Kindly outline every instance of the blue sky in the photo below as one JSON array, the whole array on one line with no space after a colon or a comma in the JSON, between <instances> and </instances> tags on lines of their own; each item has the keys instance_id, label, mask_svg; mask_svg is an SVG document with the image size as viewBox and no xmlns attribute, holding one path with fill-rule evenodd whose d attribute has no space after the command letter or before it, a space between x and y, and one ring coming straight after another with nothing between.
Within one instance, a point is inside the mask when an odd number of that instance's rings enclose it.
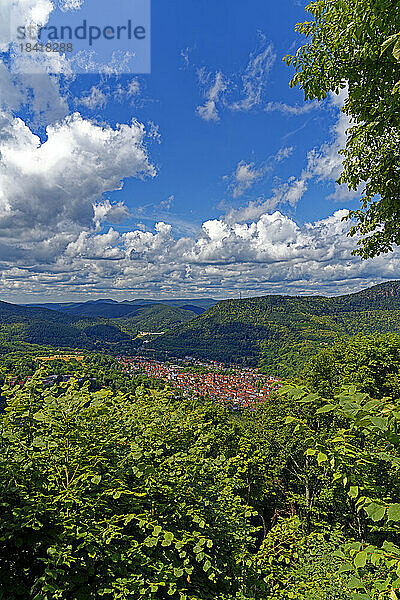
<instances>
[{"instance_id":1,"label":"blue sky","mask_svg":"<svg viewBox=\"0 0 400 600\"><path fill-rule=\"evenodd\" d=\"M288 87L293 71L281 60L304 42L294 31L295 22L306 20L305 2L286 0L276 3L254 0L244 3L233 0L187 2L152 0L151 74L66 75L69 63L53 56L39 56L34 76L12 46L6 27L0 28L0 286L2 300L27 301L86 299L106 296L121 300L134 297L231 297L271 293L336 294L354 291L397 276L398 253L365 262L351 255L356 240L346 237L350 224L342 220L348 209L358 208L360 195L334 184L341 171L340 149L345 143L349 121L341 111L347 90L320 103L305 103L301 90ZM16 0L17 19L47 24L53 10L50 0ZM77 14L86 0L60 0L65 14ZM1 15L6 23L12 0L5 0Z\"/></svg>"},{"instance_id":2,"label":"blue sky","mask_svg":"<svg viewBox=\"0 0 400 600\"><path fill-rule=\"evenodd\" d=\"M133 209L147 207L139 221L146 217L146 224L151 224L152 208L174 195L170 210L177 221L197 226L207 219L219 217L227 206L241 207L248 201L270 196L278 181L285 182L290 176L298 176L307 163L307 152L329 139L330 128L337 118L334 111L322 106L303 114L287 114L277 111L265 112L271 102L301 107L304 103L302 91L288 88L293 72L281 59L299 46L301 39L294 31L294 25L305 16L305 2L284 1L278 4L257 0L248 5L238 2L174 2L172 11L171 4L153 0L152 21L152 74L138 78L143 91L133 104L110 103L104 110L80 110L86 116L104 118L110 123L125 122L134 117L145 123L153 121L159 128L162 143L151 146L151 157L158 170L157 178L150 183L131 179L125 185L123 191L113 195L113 199L123 199ZM204 95L212 84L215 74L219 72L229 81L226 102L232 105L244 98L242 78L252 54L260 53L267 47L271 47L274 62L264 79L259 102L247 110L235 110L221 104L218 121L205 121L198 116L195 109L205 103ZM327 216L338 208L349 207L349 202L328 200L333 184L313 186L291 213L301 222ZM241 160L258 166L270 161L272 168L239 198L234 198L224 177L231 177ZM77 95L97 84L99 79L82 77L76 81L72 89ZM284 147L292 147L292 154L287 160L274 164L273 157ZM203 68L209 78L209 87L199 81L199 72Z\"/></svg>"}]
</instances>

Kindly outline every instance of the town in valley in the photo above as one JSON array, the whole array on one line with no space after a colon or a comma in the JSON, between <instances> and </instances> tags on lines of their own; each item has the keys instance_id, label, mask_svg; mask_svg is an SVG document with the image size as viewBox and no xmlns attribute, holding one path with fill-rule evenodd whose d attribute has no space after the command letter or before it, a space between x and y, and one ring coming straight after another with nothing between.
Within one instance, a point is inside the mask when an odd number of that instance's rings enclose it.
<instances>
[{"instance_id":1,"label":"town in valley","mask_svg":"<svg viewBox=\"0 0 400 600\"><path fill-rule=\"evenodd\" d=\"M230 404L237 408L249 408L266 401L272 392L282 386L282 381L278 378L261 374L256 368L242 368L213 361L201 361L189 356L182 359L177 359L172 362L163 362L146 358L142 356L136 357L119 357L119 362L127 374L139 371L155 379L160 379L169 383L174 387L181 390L184 395L199 397L207 397L224 404Z\"/></svg>"}]
</instances>

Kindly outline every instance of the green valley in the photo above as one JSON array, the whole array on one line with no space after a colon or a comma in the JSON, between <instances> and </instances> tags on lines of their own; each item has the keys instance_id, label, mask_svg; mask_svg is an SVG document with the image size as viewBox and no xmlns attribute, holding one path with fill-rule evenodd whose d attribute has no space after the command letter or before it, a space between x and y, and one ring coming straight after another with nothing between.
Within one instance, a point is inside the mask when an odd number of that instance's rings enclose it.
<instances>
[{"instance_id":1,"label":"green valley","mask_svg":"<svg viewBox=\"0 0 400 600\"><path fill-rule=\"evenodd\" d=\"M18 350L28 350L33 346L49 346L57 348L76 348L92 350L101 350L109 352L134 352L137 347L143 342L135 337L142 331L159 332L193 319L197 315L191 311L163 305L150 305L131 307L128 314L123 317L111 318L90 317L83 315L74 315L39 307L29 307L0 302L0 352L5 353L12 348Z\"/></svg>"},{"instance_id":2,"label":"green valley","mask_svg":"<svg viewBox=\"0 0 400 600\"><path fill-rule=\"evenodd\" d=\"M319 296L269 296L239 300L228 300L220 302L195 319L170 331L151 343L151 347L160 352L164 351L173 356L189 355L245 365L261 366L266 372L281 376L293 374L314 354L322 348L332 345L337 339L358 334L400 332L400 282L396 281L375 286L357 293L330 298Z\"/></svg>"}]
</instances>

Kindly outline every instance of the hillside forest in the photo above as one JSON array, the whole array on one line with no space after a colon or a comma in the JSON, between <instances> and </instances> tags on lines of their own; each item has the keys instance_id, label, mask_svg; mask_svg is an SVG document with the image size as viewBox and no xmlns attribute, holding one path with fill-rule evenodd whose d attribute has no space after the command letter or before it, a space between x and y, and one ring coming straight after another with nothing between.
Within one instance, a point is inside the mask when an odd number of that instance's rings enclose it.
<instances>
[{"instance_id":1,"label":"hillside forest","mask_svg":"<svg viewBox=\"0 0 400 600\"><path fill-rule=\"evenodd\" d=\"M105 301L52 306L19 306L0 302L0 600L313 600L400 600L400 283L394 280L353 294L331 298L276 296L223 301L148 303ZM343 111L352 120L343 150L343 170L338 182L361 194L360 210L349 213L355 254L366 260L391 251L400 241L399 226L400 6L397 0L317 0L307 6L307 20L295 27L305 44L284 59L292 70L291 86L299 86L308 101L323 101L329 94L348 89ZM181 392L164 381L125 371L117 356L140 353L178 358L182 353L249 366L282 376L285 383L255 408L246 409ZM74 355L66 358L64 351L74 349Z\"/></svg>"},{"instance_id":2,"label":"hillside forest","mask_svg":"<svg viewBox=\"0 0 400 600\"><path fill-rule=\"evenodd\" d=\"M400 515L400 490L398 472L398 435L400 372L400 336L389 334L382 336L359 336L323 351L309 362L305 369L255 410L236 411L206 399L185 397L170 385L139 374L128 377L114 358L86 352L83 361L56 361L42 363L23 354L1 358L2 388L0 475L0 595L1 599L172 598L186 599L391 598L400 587L400 548L397 544Z\"/></svg>"}]
</instances>

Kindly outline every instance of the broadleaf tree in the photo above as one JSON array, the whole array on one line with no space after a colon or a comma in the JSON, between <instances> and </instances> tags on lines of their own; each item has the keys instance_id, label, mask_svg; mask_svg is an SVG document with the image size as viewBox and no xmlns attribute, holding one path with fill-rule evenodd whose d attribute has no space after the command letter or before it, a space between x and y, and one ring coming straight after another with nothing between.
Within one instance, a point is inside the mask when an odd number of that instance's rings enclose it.
<instances>
[{"instance_id":1,"label":"broadleaf tree","mask_svg":"<svg viewBox=\"0 0 400 600\"><path fill-rule=\"evenodd\" d=\"M361 209L350 212L348 218L354 221L349 234L358 237L358 247L354 252L364 258L368 258L391 251L394 245L400 245L400 230L398 226L400 215L400 46L399 40L400 4L397 0L316 0L306 7L313 19L296 25L296 30L307 37L307 43L298 49L296 54L285 57L287 63L293 66L296 71L290 86L299 86L303 91L307 100L324 100L330 92L337 93L347 87L347 98L342 110L350 117L350 125L347 131L347 143L343 150L343 171L338 181L353 190L359 190L361 198Z\"/></svg>"}]
</instances>

